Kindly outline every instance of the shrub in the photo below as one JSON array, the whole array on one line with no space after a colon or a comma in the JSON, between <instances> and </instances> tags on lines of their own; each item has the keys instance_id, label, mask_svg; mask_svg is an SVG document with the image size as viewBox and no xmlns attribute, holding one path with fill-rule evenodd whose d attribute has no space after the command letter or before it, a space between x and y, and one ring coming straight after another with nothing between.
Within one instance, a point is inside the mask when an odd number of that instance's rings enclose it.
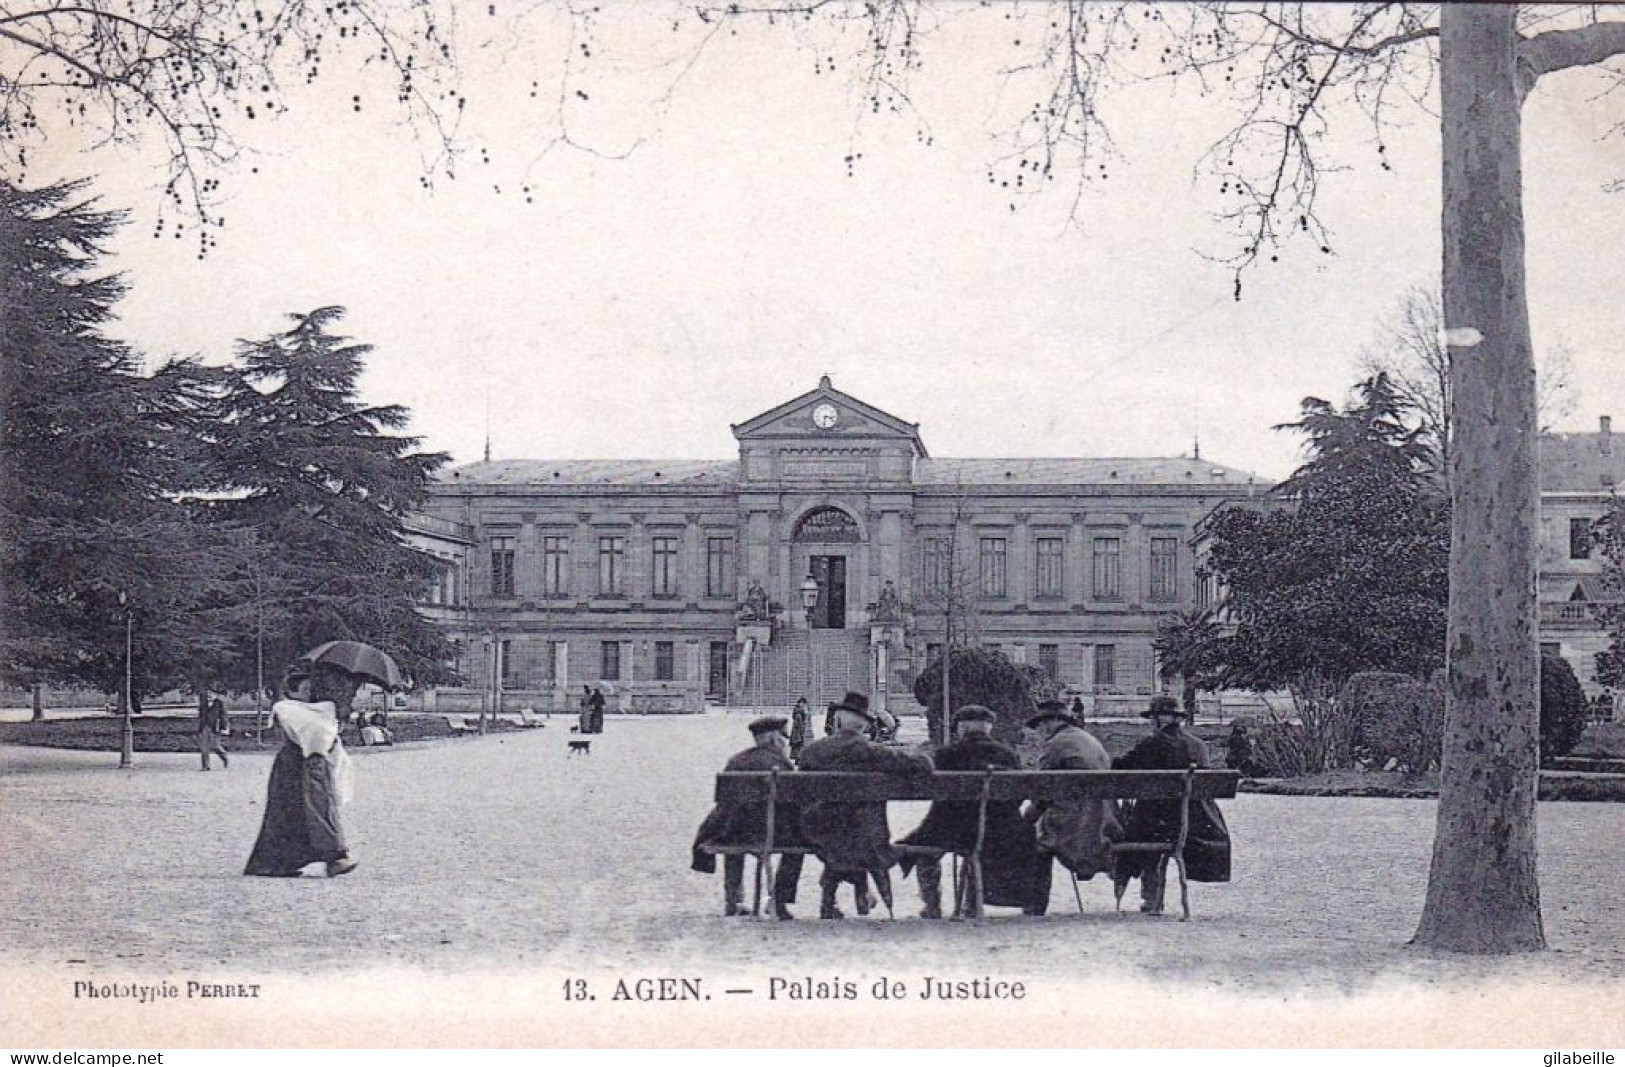
<instances>
[{"instance_id":1,"label":"shrub","mask_svg":"<svg viewBox=\"0 0 1625 1067\"><path fill-rule=\"evenodd\" d=\"M1302 726L1272 717L1270 721L1252 730L1252 777L1283 778L1298 777L1308 773L1305 732Z\"/></svg>"},{"instance_id":2,"label":"shrub","mask_svg":"<svg viewBox=\"0 0 1625 1067\"><path fill-rule=\"evenodd\" d=\"M1014 663L1001 652L978 648L954 648L951 653L952 673L952 708L956 710L970 704L988 706L998 716L993 731L995 737L1008 744L1019 740L1023 723L1035 712L1037 700L1051 683L1040 669L1031 665ZM916 677L913 687L914 698L927 710L927 720L933 743L943 743L942 686L942 662L941 658L931 663Z\"/></svg>"},{"instance_id":3,"label":"shrub","mask_svg":"<svg viewBox=\"0 0 1625 1067\"><path fill-rule=\"evenodd\" d=\"M1351 677L1339 699L1352 723L1352 746L1355 756L1383 768L1393 763L1395 768L1415 773L1435 768L1441 760L1444 716L1443 672L1438 672L1425 684L1410 675L1388 672L1363 672Z\"/></svg>"},{"instance_id":4,"label":"shrub","mask_svg":"<svg viewBox=\"0 0 1625 1067\"><path fill-rule=\"evenodd\" d=\"M1548 653L1541 656L1540 691L1540 747L1543 760L1566 755L1579 743L1587 722L1588 708L1586 696L1569 663L1560 655Z\"/></svg>"}]
</instances>

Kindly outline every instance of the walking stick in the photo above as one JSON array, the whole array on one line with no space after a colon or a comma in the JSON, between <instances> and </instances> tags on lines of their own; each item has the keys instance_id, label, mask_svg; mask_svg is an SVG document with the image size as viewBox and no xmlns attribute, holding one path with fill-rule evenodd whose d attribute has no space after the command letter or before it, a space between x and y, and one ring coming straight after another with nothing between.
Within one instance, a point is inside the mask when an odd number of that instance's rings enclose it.
<instances>
[{"instance_id":1,"label":"walking stick","mask_svg":"<svg viewBox=\"0 0 1625 1067\"><path fill-rule=\"evenodd\" d=\"M764 845L756 866L753 905L753 916L760 916L764 881L766 882L770 909L776 915L777 901L773 894L771 874L771 856L774 841L778 768L773 768L770 772L769 786L766 803Z\"/></svg>"}]
</instances>

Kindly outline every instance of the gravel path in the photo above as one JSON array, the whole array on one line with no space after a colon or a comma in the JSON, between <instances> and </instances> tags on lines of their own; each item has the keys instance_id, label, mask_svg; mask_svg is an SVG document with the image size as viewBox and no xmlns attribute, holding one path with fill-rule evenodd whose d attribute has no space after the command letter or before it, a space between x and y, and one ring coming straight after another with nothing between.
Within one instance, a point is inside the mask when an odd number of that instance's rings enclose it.
<instances>
[{"instance_id":1,"label":"gravel path","mask_svg":"<svg viewBox=\"0 0 1625 1067\"><path fill-rule=\"evenodd\" d=\"M132 772L117 771L115 755L0 747L0 831L6 873L0 883L0 973L15 985L70 975L273 974L342 980L347 974L413 974L465 990L506 975L702 974L720 981L736 974L1018 976L1050 990L1112 979L1151 989L1193 988L1255 1006L1314 996L1329 1004L1416 987L1477 994L1481 989L1610 990L1594 1021L1625 1042L1625 895L1618 890L1621 808L1605 804L1542 804L1542 878L1550 953L1506 962L1429 956L1403 949L1420 909L1433 824L1432 801L1242 796L1224 805L1236 845L1235 882L1192 888L1193 922L1113 915L1109 884L1085 883L1086 914L1078 915L1069 883L1057 877L1051 916L1032 921L1001 910L977 925L918 921L913 882L898 882L899 921L809 922L816 911L816 862L804 874L795 924L721 918L720 881L688 871L688 842L708 807L713 772L747 740L744 717L613 719L588 757L566 756L567 721L539 731L356 751L357 799L344 816L359 870L343 879L251 879L239 875L260 820L270 757L244 754L227 771L199 772L195 756L143 754ZM893 805L893 832L912 827L924 805ZM1266 1035L1236 1033L1235 1041L1260 1044Z\"/></svg>"}]
</instances>

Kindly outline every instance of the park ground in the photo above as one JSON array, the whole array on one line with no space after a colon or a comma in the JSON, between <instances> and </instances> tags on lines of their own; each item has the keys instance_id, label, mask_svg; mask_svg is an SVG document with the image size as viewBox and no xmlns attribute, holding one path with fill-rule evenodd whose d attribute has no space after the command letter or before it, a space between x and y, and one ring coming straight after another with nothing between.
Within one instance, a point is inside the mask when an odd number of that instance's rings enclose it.
<instances>
[{"instance_id":1,"label":"park ground","mask_svg":"<svg viewBox=\"0 0 1625 1067\"><path fill-rule=\"evenodd\" d=\"M0 746L0 1031L9 1045L145 1035L154 1044L771 1043L1389 1044L1625 1045L1625 892L1620 891L1621 809L1614 804L1541 804L1541 877L1549 951L1503 961L1433 955L1405 948L1420 913L1434 820L1433 801L1243 795L1223 805L1235 843L1235 881L1192 888L1193 921L1114 914L1109 884L1086 882L1080 915L1068 881L1057 878L1050 916L1036 921L1000 911L975 924L920 921L912 881L898 881L898 920L816 921L816 863L808 863L795 923L722 918L720 880L688 870L691 834L709 807L714 770L747 741L745 712L611 720L588 756L567 756L568 725L356 751L357 794L344 819L360 869L343 879L251 879L240 875L262 814L270 755L242 752L225 771L200 772L196 754L139 752L134 769L118 771L116 754ZM925 976L1024 982L1026 1000L943 1004L917 1000ZM660 976L697 977L712 1003L615 1002L618 981ZM175 983L178 997L153 1004L90 996L74 984ZM204 998L188 984L258 983L258 997ZM851 982L854 1000L796 999L794 989ZM903 981L910 1002L872 999L880 977ZM913 826L923 805L892 805L894 833ZM584 979L591 1002L566 998L566 980Z\"/></svg>"}]
</instances>

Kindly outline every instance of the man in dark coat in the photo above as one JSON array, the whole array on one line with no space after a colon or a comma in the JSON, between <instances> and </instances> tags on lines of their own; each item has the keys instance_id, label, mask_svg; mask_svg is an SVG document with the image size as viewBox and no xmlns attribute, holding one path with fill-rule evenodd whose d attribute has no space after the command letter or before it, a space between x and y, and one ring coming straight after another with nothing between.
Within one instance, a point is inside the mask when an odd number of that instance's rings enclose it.
<instances>
[{"instance_id":1,"label":"man in dark coat","mask_svg":"<svg viewBox=\"0 0 1625 1067\"><path fill-rule=\"evenodd\" d=\"M884 898L890 903L889 869L895 862L885 803L824 802L807 806L802 818L802 829L826 868L821 877L821 918L838 919L843 916L836 906L836 890L842 881L853 882L862 901L866 877L872 875ZM927 775L934 769L931 759L867 740L866 733L876 720L865 695L850 692L833 706L836 733L808 744L801 754L800 767L803 771L875 772L905 776Z\"/></svg>"},{"instance_id":2,"label":"man in dark coat","mask_svg":"<svg viewBox=\"0 0 1625 1067\"><path fill-rule=\"evenodd\" d=\"M229 720L223 700L213 697L199 711L196 727L197 740L201 755L201 769L209 772L211 754L218 755L223 767L229 767L229 759L220 738L229 732Z\"/></svg>"},{"instance_id":3,"label":"man in dark coat","mask_svg":"<svg viewBox=\"0 0 1625 1067\"><path fill-rule=\"evenodd\" d=\"M1039 849L1063 863L1076 878L1087 880L1112 868L1113 843L1122 836L1116 801L1109 798L1080 798L1033 802L1031 809ZM1101 743L1067 712L1065 703L1053 698L1039 702L1036 713L1023 724L1043 741L1039 770L1110 770L1111 758ZM1053 866L1045 861L1038 909L1031 913L1042 914L1047 907Z\"/></svg>"},{"instance_id":4,"label":"man in dark coat","mask_svg":"<svg viewBox=\"0 0 1625 1067\"><path fill-rule=\"evenodd\" d=\"M1032 828L1021 816L1017 802L989 801L981 845L982 893L986 904L1034 909L1041 883L1040 864L1048 865L1048 857L1038 853ZM991 732L996 716L990 709L979 705L967 705L955 713L953 720L957 740L941 748L933 758L937 771L1019 770L1020 762L1014 750L992 739ZM979 804L975 801L936 800L921 825L898 842L968 855L977 848ZM924 918L941 919L941 858L934 857L915 858L905 855L900 864L906 876L911 865L916 867Z\"/></svg>"},{"instance_id":5,"label":"man in dark coat","mask_svg":"<svg viewBox=\"0 0 1625 1067\"><path fill-rule=\"evenodd\" d=\"M762 804L717 804L701 824L694 843L691 869L709 874L715 872L715 856L702 850L703 845L760 846L766 841L766 819ZM754 740L753 746L730 757L723 770L733 772L792 771L785 718L764 716L748 724ZM804 856L798 854L781 856L774 879L773 892L776 918L783 920L793 919L786 905L795 901ZM745 915L743 903L743 875L746 858L742 855L724 856L725 916ZM800 847L804 842L799 829L800 811L795 805L777 804L774 813L774 844Z\"/></svg>"},{"instance_id":6,"label":"man in dark coat","mask_svg":"<svg viewBox=\"0 0 1625 1067\"><path fill-rule=\"evenodd\" d=\"M605 704L606 700L601 689L595 686L588 700L589 718L588 726L585 732L593 734L599 734L603 732Z\"/></svg>"},{"instance_id":7,"label":"man in dark coat","mask_svg":"<svg viewBox=\"0 0 1625 1067\"><path fill-rule=\"evenodd\" d=\"M1172 696L1157 696L1142 716L1153 720L1155 732L1113 763L1114 769L1147 770L1183 770L1208 766L1206 747L1202 740L1184 729L1186 714ZM1188 881L1225 882L1230 880L1230 838L1217 804L1211 800L1191 800L1187 838L1183 853ZM1126 822L1124 840L1138 842L1158 841L1171 843L1177 840L1180 820L1180 800L1142 799L1135 802ZM1167 854L1123 853L1115 861L1114 882L1121 887L1134 877L1141 879L1142 911L1156 915L1162 913Z\"/></svg>"}]
</instances>

